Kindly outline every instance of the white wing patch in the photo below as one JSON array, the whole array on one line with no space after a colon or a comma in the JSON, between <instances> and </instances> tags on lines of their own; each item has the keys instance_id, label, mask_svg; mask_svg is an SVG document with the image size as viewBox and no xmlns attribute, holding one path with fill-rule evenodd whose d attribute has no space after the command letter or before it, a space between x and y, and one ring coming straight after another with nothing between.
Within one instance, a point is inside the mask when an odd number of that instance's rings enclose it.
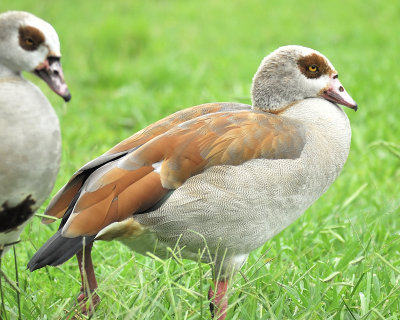
<instances>
[{"instance_id":1,"label":"white wing patch","mask_svg":"<svg viewBox=\"0 0 400 320\"><path fill-rule=\"evenodd\" d=\"M152 166L154 168L154 172L158 173L159 175L161 171L162 163L164 161L158 161L160 162L153 163Z\"/></svg>"}]
</instances>

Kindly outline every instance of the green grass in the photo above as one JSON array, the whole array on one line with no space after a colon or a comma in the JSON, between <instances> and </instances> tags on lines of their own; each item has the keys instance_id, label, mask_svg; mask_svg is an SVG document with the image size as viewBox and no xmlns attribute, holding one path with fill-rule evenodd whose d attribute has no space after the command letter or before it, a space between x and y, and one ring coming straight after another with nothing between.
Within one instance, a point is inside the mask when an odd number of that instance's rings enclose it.
<instances>
[{"instance_id":1,"label":"green grass","mask_svg":"<svg viewBox=\"0 0 400 320\"><path fill-rule=\"evenodd\" d=\"M62 43L64 73L73 97L69 104L65 104L37 79L29 76L48 96L60 118L63 138L63 160L53 195L79 167L139 129L179 109L207 102L220 101L250 102L249 93L252 77L263 56L283 44L299 44L312 47L324 53L334 64L346 89L359 104L359 112L346 111L352 124L353 134L350 156L341 175L330 189L298 220L251 255L240 273L231 281L229 319L398 319L400 315L400 182L399 157L393 151L400 142L399 108L400 74L399 55L400 1L277 1L229 1L143 1L49 1L1 0L0 10L16 9L30 11L51 22L58 32ZM102 301L93 319L205 319L209 318L207 292L210 282L210 267L193 261L155 260L132 253L118 242L96 243L93 255ZM31 273L26 270L26 264L35 251L56 229L57 225L43 226L35 217L22 235L22 241L17 247L22 319L61 319L72 308L80 285L78 268L74 259L57 268L49 268ZM1 315L5 320L18 318L17 295L10 285L2 281L7 315ZM10 251L2 261L2 269L9 278L15 279L13 256Z\"/></svg>"}]
</instances>

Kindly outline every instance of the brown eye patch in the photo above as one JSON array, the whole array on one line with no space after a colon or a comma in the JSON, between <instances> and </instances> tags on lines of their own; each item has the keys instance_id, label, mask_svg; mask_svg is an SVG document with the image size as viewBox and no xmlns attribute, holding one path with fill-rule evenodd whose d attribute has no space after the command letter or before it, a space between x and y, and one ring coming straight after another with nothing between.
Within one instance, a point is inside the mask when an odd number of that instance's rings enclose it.
<instances>
[{"instance_id":1,"label":"brown eye patch","mask_svg":"<svg viewBox=\"0 0 400 320\"><path fill-rule=\"evenodd\" d=\"M330 67L325 59L321 56L315 53L303 57L299 59L297 63L300 70L307 78L318 78L323 75L329 75L333 73L334 72Z\"/></svg>"},{"instance_id":2,"label":"brown eye patch","mask_svg":"<svg viewBox=\"0 0 400 320\"><path fill-rule=\"evenodd\" d=\"M36 28L35 27L27 26L21 26L19 29L19 43L21 47L25 50L29 51L33 51L37 49L45 40L45 38L42 32Z\"/></svg>"}]
</instances>

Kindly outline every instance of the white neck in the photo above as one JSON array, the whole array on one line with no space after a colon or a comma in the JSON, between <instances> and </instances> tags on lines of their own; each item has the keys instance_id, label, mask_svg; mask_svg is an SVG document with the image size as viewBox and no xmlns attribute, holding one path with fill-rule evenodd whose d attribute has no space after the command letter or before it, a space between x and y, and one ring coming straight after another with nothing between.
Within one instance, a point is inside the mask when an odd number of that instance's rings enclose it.
<instances>
[{"instance_id":1,"label":"white neck","mask_svg":"<svg viewBox=\"0 0 400 320\"><path fill-rule=\"evenodd\" d=\"M17 72L13 71L5 66L1 64L0 65L0 78L20 78L21 76L21 74Z\"/></svg>"},{"instance_id":2,"label":"white neck","mask_svg":"<svg viewBox=\"0 0 400 320\"><path fill-rule=\"evenodd\" d=\"M351 130L349 120L342 108L324 99L318 98L311 98L309 99L305 99L295 104L280 114L282 116L292 118L301 121L306 127L308 135L313 139L317 139L321 147L319 150L325 150L323 152L331 154L333 161L335 162L339 161L344 163L349 153L351 138ZM328 146L327 150L322 146Z\"/></svg>"},{"instance_id":3,"label":"white neck","mask_svg":"<svg viewBox=\"0 0 400 320\"><path fill-rule=\"evenodd\" d=\"M279 113L282 116L293 118L317 127L324 128L331 127L337 127L339 131L341 126L345 129L350 128L349 121L346 114L341 107L326 100L321 98L309 98L300 101L287 108L287 109Z\"/></svg>"}]
</instances>

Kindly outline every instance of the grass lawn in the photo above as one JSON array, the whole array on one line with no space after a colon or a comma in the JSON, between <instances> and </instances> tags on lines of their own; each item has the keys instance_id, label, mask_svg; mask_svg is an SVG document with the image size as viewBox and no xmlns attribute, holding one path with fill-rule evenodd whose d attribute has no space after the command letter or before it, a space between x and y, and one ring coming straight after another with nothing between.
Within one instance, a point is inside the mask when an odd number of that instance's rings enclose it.
<instances>
[{"instance_id":1,"label":"grass lawn","mask_svg":"<svg viewBox=\"0 0 400 320\"><path fill-rule=\"evenodd\" d=\"M27 75L49 98L60 118L63 141L63 159L53 195L79 167L145 126L177 110L206 102L231 101L250 103L249 94L252 77L264 56L283 44L300 44L319 50L329 58L339 72L342 83L359 105L359 112L346 109L352 125L353 135L350 155L341 175L325 195L291 226L251 254L241 273L231 281L228 319L400 319L400 149L395 147L400 143L400 66L399 61L400 1L329 1L277 0L197 1L161 0L65 1L1 0L0 11L15 9L29 11L52 23L59 34L62 46L64 73L72 94L72 101L67 105L38 79ZM135 254L117 242L95 244L93 255L102 302L92 319L209 319L207 293L210 280L210 267L191 261L159 261ZM31 273L25 269L28 260L56 229L58 225L42 225L36 216L22 235L22 242L16 247L20 286L20 306L23 319L61 319L72 308L80 286L80 276L74 259L57 268L47 268ZM18 315L17 294L3 279L3 293L6 312L0 315L1 319L16 319ZM2 260L2 271L15 281L14 257L11 250Z\"/></svg>"}]
</instances>

